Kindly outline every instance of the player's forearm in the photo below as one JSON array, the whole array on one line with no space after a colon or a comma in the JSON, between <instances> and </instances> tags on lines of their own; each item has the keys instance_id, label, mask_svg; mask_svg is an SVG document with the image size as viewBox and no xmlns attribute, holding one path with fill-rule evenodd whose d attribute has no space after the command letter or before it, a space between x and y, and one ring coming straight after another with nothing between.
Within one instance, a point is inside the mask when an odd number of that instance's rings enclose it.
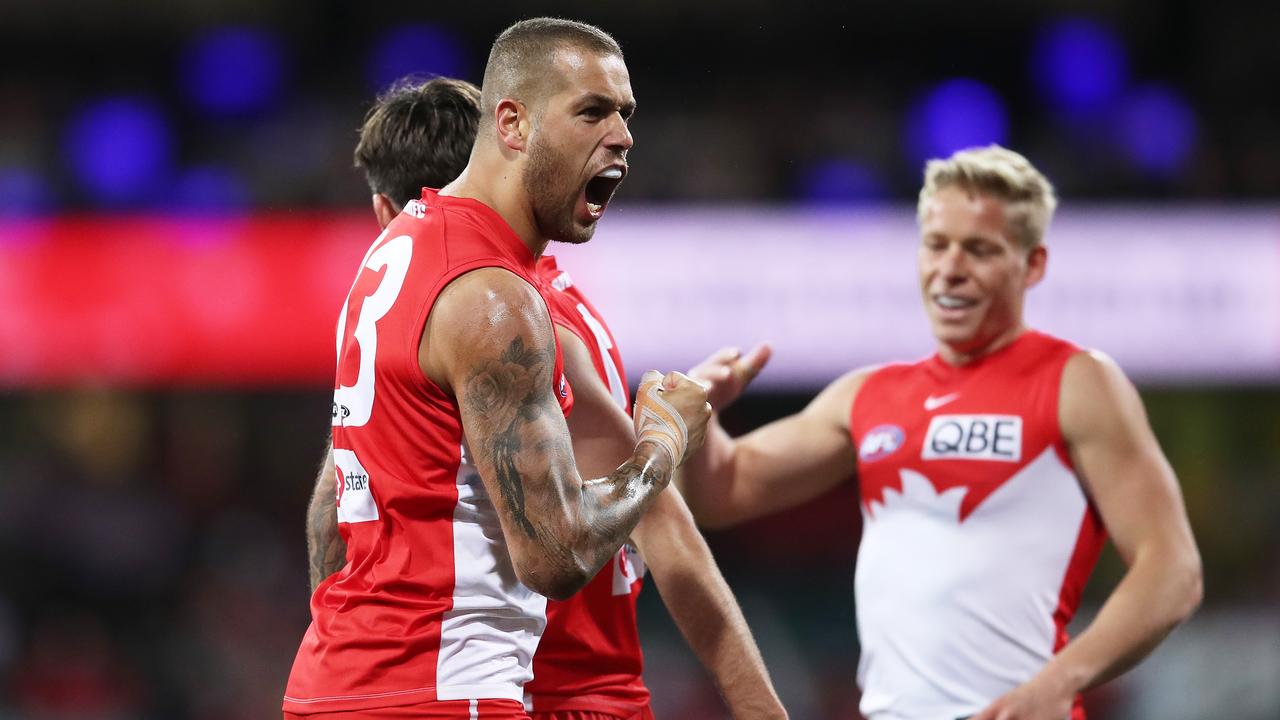
<instances>
[{"instance_id":1,"label":"player's forearm","mask_svg":"<svg viewBox=\"0 0 1280 720\"><path fill-rule=\"evenodd\" d=\"M693 651L719 687L734 718L786 718L787 714L775 692L762 658L739 607L704 541L686 514L680 523L681 508L662 514L655 507L638 526L633 536L644 554L652 576L673 619ZM667 497L679 498L670 492Z\"/></svg>"},{"instance_id":2,"label":"player's forearm","mask_svg":"<svg viewBox=\"0 0 1280 720\"><path fill-rule=\"evenodd\" d=\"M514 558L521 581L536 591L553 599L565 599L585 585L625 542L654 500L669 484L674 470L670 454L651 442L640 442L633 455L613 472L601 478L565 482L558 494L562 497L555 511L540 513L541 520L530 522L515 534Z\"/></svg>"},{"instance_id":3,"label":"player's forearm","mask_svg":"<svg viewBox=\"0 0 1280 720\"><path fill-rule=\"evenodd\" d=\"M587 569L583 583L590 580L626 541L660 493L669 485L675 470L671 457L666 451L650 442L640 442L632 457L606 477L582 481L582 525L576 548Z\"/></svg>"},{"instance_id":4,"label":"player's forearm","mask_svg":"<svg viewBox=\"0 0 1280 720\"><path fill-rule=\"evenodd\" d=\"M1058 654L1045 669L1045 673L1072 690L1079 691L1099 685L1124 673L1144 658L1179 624L1189 617L1198 605L1202 595L1202 576L1199 558L1194 549L1177 551L1163 548L1152 548L1144 554L1139 552L1127 573L1088 628Z\"/></svg>"},{"instance_id":5,"label":"player's forearm","mask_svg":"<svg viewBox=\"0 0 1280 720\"><path fill-rule=\"evenodd\" d=\"M707 426L706 439L702 448L686 460L677 479L678 487L689 509L700 526L717 529L729 526L734 521L732 502L735 471L735 441L720 424L717 415L713 415Z\"/></svg>"},{"instance_id":6,"label":"player's forearm","mask_svg":"<svg viewBox=\"0 0 1280 720\"><path fill-rule=\"evenodd\" d=\"M336 511L336 486L331 448L326 454L326 460L320 471L308 509L306 529L310 571L310 584L312 593L323 580L339 570L345 564L346 546L338 530Z\"/></svg>"}]
</instances>

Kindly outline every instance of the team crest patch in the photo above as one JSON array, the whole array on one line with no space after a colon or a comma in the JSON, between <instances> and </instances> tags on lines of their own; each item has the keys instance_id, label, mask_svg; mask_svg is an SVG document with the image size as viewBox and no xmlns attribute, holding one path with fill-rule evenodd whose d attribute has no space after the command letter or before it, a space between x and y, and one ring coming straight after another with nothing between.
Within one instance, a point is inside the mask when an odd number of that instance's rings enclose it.
<instances>
[{"instance_id":1,"label":"team crest patch","mask_svg":"<svg viewBox=\"0 0 1280 720\"><path fill-rule=\"evenodd\" d=\"M562 374L559 381L558 386L558 390L559 394L562 398L568 396L568 385L566 376Z\"/></svg>"},{"instance_id":2,"label":"team crest patch","mask_svg":"<svg viewBox=\"0 0 1280 720\"><path fill-rule=\"evenodd\" d=\"M903 429L895 425L886 424L873 427L864 437L859 448L859 457L862 461L871 462L881 459L890 455L901 447L905 438Z\"/></svg>"}]
</instances>

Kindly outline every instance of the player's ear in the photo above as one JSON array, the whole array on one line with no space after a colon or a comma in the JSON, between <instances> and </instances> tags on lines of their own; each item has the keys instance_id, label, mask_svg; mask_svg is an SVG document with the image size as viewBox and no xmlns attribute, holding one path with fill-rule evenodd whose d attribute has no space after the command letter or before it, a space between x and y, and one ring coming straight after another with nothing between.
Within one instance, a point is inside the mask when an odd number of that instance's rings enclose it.
<instances>
[{"instance_id":1,"label":"player's ear","mask_svg":"<svg viewBox=\"0 0 1280 720\"><path fill-rule=\"evenodd\" d=\"M399 209L396 205L387 195L380 193L373 193L372 200L373 211L381 229L385 229L394 219L399 213Z\"/></svg>"},{"instance_id":2,"label":"player's ear","mask_svg":"<svg viewBox=\"0 0 1280 720\"><path fill-rule=\"evenodd\" d=\"M527 107L522 103L510 98L504 98L497 105L495 109L495 125L502 144L510 150L521 151L526 150L530 126L530 119Z\"/></svg>"},{"instance_id":3,"label":"player's ear","mask_svg":"<svg viewBox=\"0 0 1280 720\"><path fill-rule=\"evenodd\" d=\"M1047 262L1047 249L1042 245L1038 245L1028 252L1026 281L1025 288L1031 288L1038 284L1045 277Z\"/></svg>"}]
</instances>

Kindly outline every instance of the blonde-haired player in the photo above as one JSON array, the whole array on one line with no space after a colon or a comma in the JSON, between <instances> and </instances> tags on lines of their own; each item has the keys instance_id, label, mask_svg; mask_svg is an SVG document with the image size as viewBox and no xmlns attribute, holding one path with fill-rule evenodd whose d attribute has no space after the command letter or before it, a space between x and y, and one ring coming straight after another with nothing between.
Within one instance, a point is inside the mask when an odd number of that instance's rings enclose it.
<instances>
[{"instance_id":1,"label":"blonde-haired player","mask_svg":"<svg viewBox=\"0 0 1280 720\"><path fill-rule=\"evenodd\" d=\"M1021 155L993 145L929 162L919 204L918 278L937 353L920 361L857 369L834 381L801 412L732 440L713 419L703 451L686 465L685 497L701 524L719 528L796 505L857 476L864 524L855 580L863 714L874 720L938 720L971 716L984 720L1083 718L1078 693L1127 671L1194 610L1201 596L1201 566L1174 475L1152 434L1138 393L1113 360L1026 327L1023 317L1024 294L1045 276L1048 252L1041 241L1057 204L1051 183ZM1069 642L1065 631L1108 532L1129 569L1086 630ZM766 361L770 350L762 346L745 357L714 357L698 375L718 370L729 377L720 383L736 393Z\"/></svg>"}]
</instances>

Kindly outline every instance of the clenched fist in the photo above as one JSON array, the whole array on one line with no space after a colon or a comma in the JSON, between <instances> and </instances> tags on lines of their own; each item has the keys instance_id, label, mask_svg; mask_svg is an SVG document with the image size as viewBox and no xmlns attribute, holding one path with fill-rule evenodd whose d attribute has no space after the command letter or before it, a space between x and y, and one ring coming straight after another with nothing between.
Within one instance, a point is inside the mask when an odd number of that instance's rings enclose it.
<instances>
[{"instance_id":1,"label":"clenched fist","mask_svg":"<svg viewBox=\"0 0 1280 720\"><path fill-rule=\"evenodd\" d=\"M705 436L706 426L712 411L707 399L706 389L699 383L681 373L673 371L664 376L656 371L648 371L643 376L637 393L633 415L638 443L646 441L654 442L670 453L674 467L682 463L687 455L701 447Z\"/></svg>"}]
</instances>

